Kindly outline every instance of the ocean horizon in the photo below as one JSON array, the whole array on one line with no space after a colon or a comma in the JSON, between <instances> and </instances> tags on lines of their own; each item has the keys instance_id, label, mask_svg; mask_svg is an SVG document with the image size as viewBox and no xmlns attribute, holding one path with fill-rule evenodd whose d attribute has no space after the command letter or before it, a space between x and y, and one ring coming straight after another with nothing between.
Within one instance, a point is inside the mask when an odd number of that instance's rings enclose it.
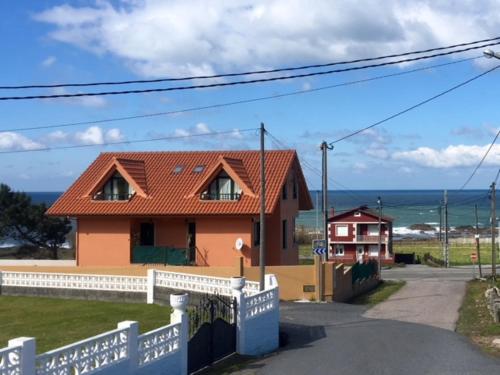
<instances>
[{"instance_id":1,"label":"ocean horizon","mask_svg":"<svg viewBox=\"0 0 500 375\"><path fill-rule=\"evenodd\" d=\"M332 190L328 192L328 206L333 208L335 212L339 212L364 205L376 210L378 196L382 199L383 214L394 218L394 230L396 234L411 233L410 226L416 224L425 224L435 227L439 227L439 207L444 198L443 190L432 189L426 190ZM490 210L490 201L488 197L488 190L448 190L448 203L449 223L450 227L455 227L475 225L474 206L477 203L479 222L481 227L489 226ZM309 192L315 207L312 211L301 211L297 220L297 225L312 229L321 228L321 191L313 190ZM63 192L27 192L34 203L45 203L50 206Z\"/></svg>"}]
</instances>

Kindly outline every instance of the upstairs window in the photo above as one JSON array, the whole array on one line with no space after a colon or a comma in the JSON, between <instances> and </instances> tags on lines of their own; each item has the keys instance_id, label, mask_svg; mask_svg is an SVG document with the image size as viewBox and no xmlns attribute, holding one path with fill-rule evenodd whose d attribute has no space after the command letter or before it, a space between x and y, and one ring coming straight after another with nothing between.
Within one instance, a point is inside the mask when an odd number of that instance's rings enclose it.
<instances>
[{"instance_id":1,"label":"upstairs window","mask_svg":"<svg viewBox=\"0 0 500 375\"><path fill-rule=\"evenodd\" d=\"M128 182L123 178L119 172L115 172L109 179L105 184L101 190L94 195L94 200L115 201L128 200L132 197L135 192Z\"/></svg>"},{"instance_id":2,"label":"upstairs window","mask_svg":"<svg viewBox=\"0 0 500 375\"><path fill-rule=\"evenodd\" d=\"M282 198L283 200L287 200L288 196L288 188L287 183L285 183L282 188Z\"/></svg>"},{"instance_id":3,"label":"upstairs window","mask_svg":"<svg viewBox=\"0 0 500 375\"><path fill-rule=\"evenodd\" d=\"M225 171L221 171L204 192L202 192L201 197L202 200L238 200L241 198L242 192L241 188L233 181Z\"/></svg>"}]
</instances>

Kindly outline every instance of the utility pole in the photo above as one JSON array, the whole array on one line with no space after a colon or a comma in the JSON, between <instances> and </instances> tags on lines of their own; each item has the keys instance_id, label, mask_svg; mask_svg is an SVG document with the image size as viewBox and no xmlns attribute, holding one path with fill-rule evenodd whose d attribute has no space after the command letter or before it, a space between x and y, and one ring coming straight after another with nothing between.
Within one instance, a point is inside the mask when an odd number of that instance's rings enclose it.
<instances>
[{"instance_id":1,"label":"utility pole","mask_svg":"<svg viewBox=\"0 0 500 375\"><path fill-rule=\"evenodd\" d=\"M479 232L478 215L478 211L477 204L475 204L475 229L475 234L476 250L478 263L479 271L479 277L482 278L482 269L480 251L480 239Z\"/></svg>"},{"instance_id":2,"label":"utility pole","mask_svg":"<svg viewBox=\"0 0 500 375\"><path fill-rule=\"evenodd\" d=\"M439 241L442 242L442 210L443 208L441 204L440 203L439 210Z\"/></svg>"},{"instance_id":3,"label":"utility pole","mask_svg":"<svg viewBox=\"0 0 500 375\"><path fill-rule=\"evenodd\" d=\"M382 262L381 247L381 243L382 235L381 230L382 232L381 220L381 216L382 202L380 196L377 198L378 218L378 264L379 278L381 279Z\"/></svg>"},{"instance_id":4,"label":"utility pole","mask_svg":"<svg viewBox=\"0 0 500 375\"><path fill-rule=\"evenodd\" d=\"M266 228L265 221L266 193L265 166L265 130L264 123L261 123L260 132L260 166L261 188L261 197L260 201L261 205L260 210L260 222L259 257L260 279L260 283L259 288L262 292L265 288L265 260L266 248L265 237L266 233L265 228Z\"/></svg>"},{"instance_id":5,"label":"utility pole","mask_svg":"<svg viewBox=\"0 0 500 375\"><path fill-rule=\"evenodd\" d=\"M328 231L328 188L327 171L327 151L333 149L333 145L329 144L324 140L321 144L320 148L322 152L322 188L323 200L322 204L323 214L323 230L326 249L324 260L328 261L329 244Z\"/></svg>"},{"instance_id":6,"label":"utility pole","mask_svg":"<svg viewBox=\"0 0 500 375\"><path fill-rule=\"evenodd\" d=\"M491 185L491 227L492 249L492 277L495 281L496 277L496 243L495 245L496 235L496 184L494 181Z\"/></svg>"},{"instance_id":7,"label":"utility pole","mask_svg":"<svg viewBox=\"0 0 500 375\"><path fill-rule=\"evenodd\" d=\"M446 189L444 192L444 224L445 228L444 241L444 263L446 268L450 267L449 266L449 248L448 229L449 231L448 222L448 194Z\"/></svg>"}]
</instances>

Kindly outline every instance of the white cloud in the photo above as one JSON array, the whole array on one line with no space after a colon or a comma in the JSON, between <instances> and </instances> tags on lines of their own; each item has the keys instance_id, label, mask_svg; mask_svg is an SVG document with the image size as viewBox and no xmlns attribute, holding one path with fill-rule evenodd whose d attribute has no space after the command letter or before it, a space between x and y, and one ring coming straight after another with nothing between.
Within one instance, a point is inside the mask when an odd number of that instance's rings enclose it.
<instances>
[{"instance_id":1,"label":"white cloud","mask_svg":"<svg viewBox=\"0 0 500 375\"><path fill-rule=\"evenodd\" d=\"M130 69L143 76L172 76L206 74L224 71L291 65L309 62L321 62L399 52L462 42L465 34L468 41L493 36L500 27L500 1L472 1L454 2L427 0L415 2L402 0L389 0L381 2L340 1L319 0L312 2L305 0L246 0L213 2L201 0L167 1L163 0L115 1L98 0L94 6L80 6L63 5L51 7L36 15L34 19L53 25L50 38L100 54L106 53L122 59Z\"/></svg>"},{"instance_id":2,"label":"white cloud","mask_svg":"<svg viewBox=\"0 0 500 375\"><path fill-rule=\"evenodd\" d=\"M99 108L103 107L107 105L107 101L104 97L100 96L83 96L81 97L73 97L53 99L45 99L46 102L52 102L57 103L61 102L69 104L82 106L87 107ZM58 87L51 90L52 95L64 95L70 93L66 89L62 87Z\"/></svg>"},{"instance_id":3,"label":"white cloud","mask_svg":"<svg viewBox=\"0 0 500 375\"><path fill-rule=\"evenodd\" d=\"M396 152L392 155L392 159L408 161L422 166L436 168L471 167L476 165L486 152L490 145L478 146L480 145L451 145L443 149L435 149L428 147L420 147L414 150L408 151ZM484 163L484 165L500 166L500 145L494 145Z\"/></svg>"},{"instance_id":4,"label":"white cloud","mask_svg":"<svg viewBox=\"0 0 500 375\"><path fill-rule=\"evenodd\" d=\"M103 132L101 128L97 126L92 126L82 132L77 132L74 137L77 142L81 144L100 144L104 143L104 137Z\"/></svg>"},{"instance_id":5,"label":"white cloud","mask_svg":"<svg viewBox=\"0 0 500 375\"><path fill-rule=\"evenodd\" d=\"M120 142L124 140L125 138L124 136L118 128L114 128L107 131L106 132L104 137L107 143L108 142Z\"/></svg>"},{"instance_id":6,"label":"white cloud","mask_svg":"<svg viewBox=\"0 0 500 375\"><path fill-rule=\"evenodd\" d=\"M115 128L109 130L105 132L103 129L97 126L92 126L81 132L76 132L72 138L75 142L79 144L92 145L96 145L104 143L113 143L123 141L125 138L119 129Z\"/></svg>"},{"instance_id":7,"label":"white cloud","mask_svg":"<svg viewBox=\"0 0 500 375\"><path fill-rule=\"evenodd\" d=\"M201 122L193 126L186 128L176 128L173 132L168 134L159 133L149 134L153 137L162 137L166 136L183 137L180 141L185 143L192 147L194 141L192 140L196 139L196 148L204 147L208 149L226 149L230 148L239 149L250 147L244 141L248 139L247 134L242 133L238 128L234 128L222 134L210 134L213 133L217 133L217 131L213 129L205 123ZM198 136L206 134L208 136ZM192 136L197 136L194 138L190 137Z\"/></svg>"},{"instance_id":8,"label":"white cloud","mask_svg":"<svg viewBox=\"0 0 500 375\"><path fill-rule=\"evenodd\" d=\"M0 150L8 151L17 150L33 150L37 149L44 148L44 145L29 138L21 134L13 132L0 132Z\"/></svg>"},{"instance_id":9,"label":"white cloud","mask_svg":"<svg viewBox=\"0 0 500 375\"><path fill-rule=\"evenodd\" d=\"M53 65L57 60L57 58L53 56L48 56L47 58L42 61L41 65L46 68L47 68Z\"/></svg>"}]
</instances>

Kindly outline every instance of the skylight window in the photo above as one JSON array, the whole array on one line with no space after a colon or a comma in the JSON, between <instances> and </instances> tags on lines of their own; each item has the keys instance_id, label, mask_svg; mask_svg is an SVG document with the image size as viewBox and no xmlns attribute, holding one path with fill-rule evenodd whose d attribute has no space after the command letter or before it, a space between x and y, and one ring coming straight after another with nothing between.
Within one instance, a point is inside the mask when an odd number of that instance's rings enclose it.
<instances>
[{"instance_id":1,"label":"skylight window","mask_svg":"<svg viewBox=\"0 0 500 375\"><path fill-rule=\"evenodd\" d=\"M177 167L176 165L173 171L174 174L178 174L182 172L184 168L185 167L181 165L177 165Z\"/></svg>"},{"instance_id":2,"label":"skylight window","mask_svg":"<svg viewBox=\"0 0 500 375\"><path fill-rule=\"evenodd\" d=\"M197 165L195 168L194 166L193 173L199 173L203 172L203 171L205 167L204 165Z\"/></svg>"}]
</instances>

